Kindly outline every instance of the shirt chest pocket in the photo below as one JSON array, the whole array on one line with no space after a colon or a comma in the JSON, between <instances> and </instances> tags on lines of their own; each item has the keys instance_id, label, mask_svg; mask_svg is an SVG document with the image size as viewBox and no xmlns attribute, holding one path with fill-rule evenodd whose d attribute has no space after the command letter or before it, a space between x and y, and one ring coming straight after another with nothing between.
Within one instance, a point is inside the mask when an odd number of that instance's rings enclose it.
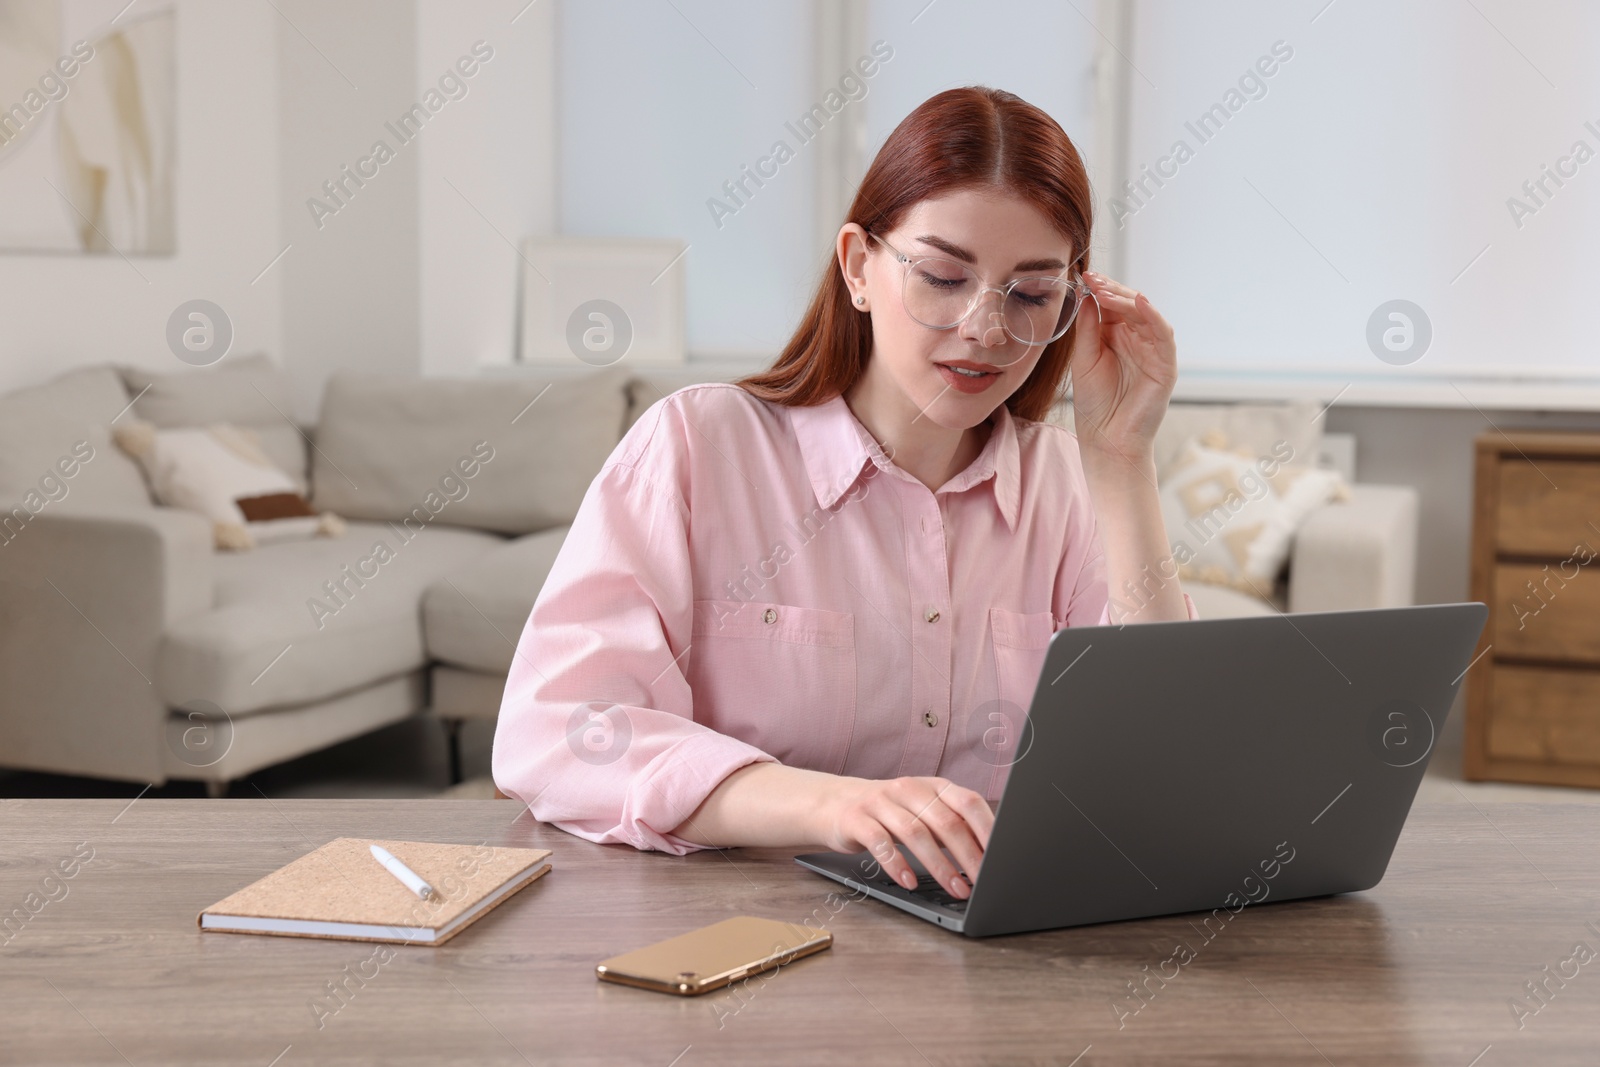
<instances>
[{"instance_id":1,"label":"shirt chest pocket","mask_svg":"<svg viewBox=\"0 0 1600 1067\"><path fill-rule=\"evenodd\" d=\"M856 657L853 613L775 603L731 600L702 600L694 602L692 648L688 658L687 677L693 693L696 721L762 749L785 764L840 774L845 762L856 709Z\"/></svg>"},{"instance_id":2,"label":"shirt chest pocket","mask_svg":"<svg viewBox=\"0 0 1600 1067\"><path fill-rule=\"evenodd\" d=\"M1017 707L1018 722L1029 710L1055 627L1054 617L1050 611L1027 613L990 608L990 621L996 672L996 691L999 698Z\"/></svg>"}]
</instances>

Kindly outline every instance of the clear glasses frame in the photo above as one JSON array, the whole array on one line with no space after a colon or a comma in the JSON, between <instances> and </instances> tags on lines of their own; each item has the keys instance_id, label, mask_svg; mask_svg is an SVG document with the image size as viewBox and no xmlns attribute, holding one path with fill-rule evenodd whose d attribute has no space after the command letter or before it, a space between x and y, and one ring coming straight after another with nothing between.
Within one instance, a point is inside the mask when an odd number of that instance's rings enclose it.
<instances>
[{"instance_id":1,"label":"clear glasses frame","mask_svg":"<svg viewBox=\"0 0 1600 1067\"><path fill-rule=\"evenodd\" d=\"M1080 274L1073 278L1066 278L1061 275L1027 275L1012 279L1003 289L992 286L985 286L972 268L947 256L933 255L910 257L901 252L879 235L868 231L867 236L880 242L903 265L902 302L911 318L927 328L938 330L953 329L967 320L989 292L1000 293L1003 308L1017 285L1027 281L1040 278L1065 282L1071 290L1072 311L1050 337L1040 340L1022 337L1014 332L1002 317L1002 324L1008 336L1024 345L1037 346L1048 344L1064 336L1076 319L1085 296L1094 297ZM947 263L972 275L978 281L978 288L968 305L959 318L948 324L927 323L911 313L906 298L906 288L909 284L912 271L920 264L930 261Z\"/></svg>"}]
</instances>

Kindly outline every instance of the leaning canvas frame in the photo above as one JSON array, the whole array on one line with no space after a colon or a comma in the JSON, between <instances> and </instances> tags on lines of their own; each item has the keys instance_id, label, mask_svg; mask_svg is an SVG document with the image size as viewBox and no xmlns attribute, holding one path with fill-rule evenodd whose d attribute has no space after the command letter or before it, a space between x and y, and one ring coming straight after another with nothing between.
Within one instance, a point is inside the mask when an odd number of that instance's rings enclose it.
<instances>
[{"instance_id":1,"label":"leaning canvas frame","mask_svg":"<svg viewBox=\"0 0 1600 1067\"><path fill-rule=\"evenodd\" d=\"M629 365L672 366L684 363L684 244L681 240L558 236L525 239L520 248L523 302L519 360L532 365L609 366L603 354L580 359L569 340L576 314L590 300L607 300L623 309L633 332L626 353L612 362ZM579 328L589 323L589 317L577 316Z\"/></svg>"}]
</instances>

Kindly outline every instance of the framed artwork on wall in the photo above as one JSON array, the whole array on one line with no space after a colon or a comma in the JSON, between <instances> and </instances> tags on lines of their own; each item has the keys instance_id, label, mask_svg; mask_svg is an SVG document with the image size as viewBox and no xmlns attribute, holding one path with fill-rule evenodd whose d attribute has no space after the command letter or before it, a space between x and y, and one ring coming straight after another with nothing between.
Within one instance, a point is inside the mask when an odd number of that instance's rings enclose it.
<instances>
[{"instance_id":1,"label":"framed artwork on wall","mask_svg":"<svg viewBox=\"0 0 1600 1067\"><path fill-rule=\"evenodd\" d=\"M169 255L175 253L176 19L173 7L136 8L118 0L8 0L0 5L0 203L0 252L42 252L118 255Z\"/></svg>"},{"instance_id":2,"label":"framed artwork on wall","mask_svg":"<svg viewBox=\"0 0 1600 1067\"><path fill-rule=\"evenodd\" d=\"M684 361L684 255L688 248L681 240L558 236L526 239L520 248L523 298L519 361L531 365L606 366L621 362L650 366L681 365Z\"/></svg>"}]
</instances>

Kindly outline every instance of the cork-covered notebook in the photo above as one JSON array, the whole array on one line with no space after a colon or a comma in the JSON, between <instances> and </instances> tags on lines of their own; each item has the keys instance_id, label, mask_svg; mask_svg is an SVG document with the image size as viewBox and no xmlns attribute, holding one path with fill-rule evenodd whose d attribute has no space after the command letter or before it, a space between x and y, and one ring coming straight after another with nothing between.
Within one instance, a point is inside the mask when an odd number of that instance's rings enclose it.
<instances>
[{"instance_id":1,"label":"cork-covered notebook","mask_svg":"<svg viewBox=\"0 0 1600 1067\"><path fill-rule=\"evenodd\" d=\"M198 917L200 930L420 944L440 944L551 869L548 850L471 845L337 838L205 909ZM369 852L374 843L386 849L433 887L433 895L421 899L382 865Z\"/></svg>"}]
</instances>

